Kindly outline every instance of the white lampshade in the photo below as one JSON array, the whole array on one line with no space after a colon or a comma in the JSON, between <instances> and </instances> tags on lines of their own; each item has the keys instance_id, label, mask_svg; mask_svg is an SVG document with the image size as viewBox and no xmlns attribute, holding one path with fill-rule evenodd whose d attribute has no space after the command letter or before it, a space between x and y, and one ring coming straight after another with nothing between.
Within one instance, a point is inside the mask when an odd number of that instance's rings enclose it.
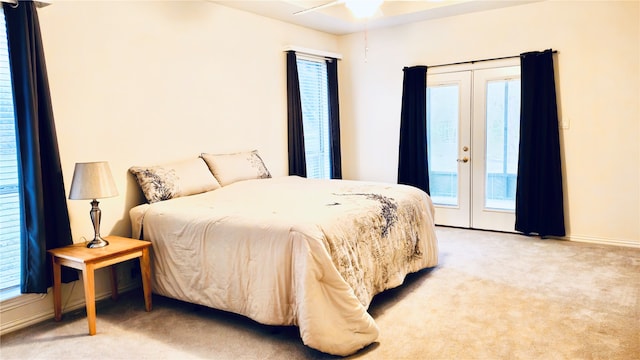
<instances>
[{"instance_id":1,"label":"white lampshade","mask_svg":"<svg viewBox=\"0 0 640 360\"><path fill-rule=\"evenodd\" d=\"M88 199L96 199L117 196L118 192L111 173L108 162L98 162L76 163L69 196L69 199L75 200Z\"/></svg>"}]
</instances>

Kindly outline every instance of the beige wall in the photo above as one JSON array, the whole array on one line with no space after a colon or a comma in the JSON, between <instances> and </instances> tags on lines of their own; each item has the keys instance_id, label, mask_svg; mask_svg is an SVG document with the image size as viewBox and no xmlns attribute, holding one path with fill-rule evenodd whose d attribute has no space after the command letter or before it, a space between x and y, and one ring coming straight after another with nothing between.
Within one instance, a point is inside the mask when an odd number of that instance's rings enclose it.
<instances>
[{"instance_id":1,"label":"beige wall","mask_svg":"<svg viewBox=\"0 0 640 360\"><path fill-rule=\"evenodd\" d=\"M559 109L562 119L569 122L569 128L561 130L568 235L574 240L640 244L640 3L636 1L556 1L552 0L377 30L361 33L338 37L223 7L209 2L60 2L39 11L66 185L70 185L74 162L109 160L121 195L116 198L102 200L104 234L129 235L128 209L143 200L132 177L127 172L128 167L181 159L205 152L222 152L258 148L274 175L286 175L286 89L283 47L289 44L344 54L339 66L343 149L343 172L346 178L396 182L402 67L420 64L428 65L513 55L526 51L554 48L559 52L556 58ZM68 201L75 242L91 234L87 202Z\"/></svg>"},{"instance_id":2,"label":"beige wall","mask_svg":"<svg viewBox=\"0 0 640 360\"><path fill-rule=\"evenodd\" d=\"M286 86L284 46L291 44L335 52L339 43L335 36L295 26L234 10L205 1L128 1L122 2L73 1L56 3L39 11L65 182L69 188L75 162L109 160L120 193L120 197L101 200L103 213L102 234L130 235L128 209L142 201L141 194L127 169L133 165L150 165L197 156L202 152L227 152L258 149L274 176L287 173ZM88 201L68 201L74 241L93 234L88 214L90 206Z\"/></svg>"},{"instance_id":3,"label":"beige wall","mask_svg":"<svg viewBox=\"0 0 640 360\"><path fill-rule=\"evenodd\" d=\"M640 245L640 3L636 1L547 1L495 10L422 22L386 29L369 31L366 37L361 33L340 37L340 49L344 56L340 67L344 177L396 182L397 176L398 137L401 102L403 66L432 65L470 60L516 55L523 52L551 48L557 50L557 85L560 117L569 122L569 128L560 131L565 181L565 199L567 230L570 238L574 240Z\"/></svg>"}]
</instances>

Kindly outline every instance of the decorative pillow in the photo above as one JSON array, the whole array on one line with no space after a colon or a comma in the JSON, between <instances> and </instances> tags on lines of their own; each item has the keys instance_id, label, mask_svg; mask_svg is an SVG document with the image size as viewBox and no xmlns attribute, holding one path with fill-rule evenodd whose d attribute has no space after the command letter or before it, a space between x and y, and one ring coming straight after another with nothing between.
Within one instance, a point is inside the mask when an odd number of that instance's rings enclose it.
<instances>
[{"instance_id":1,"label":"decorative pillow","mask_svg":"<svg viewBox=\"0 0 640 360\"><path fill-rule=\"evenodd\" d=\"M201 156L204 160L215 177L222 186L228 185L234 182L242 180L253 179L270 178L271 176L256 149L252 151L242 152L227 154L212 154L202 153Z\"/></svg>"},{"instance_id":2,"label":"decorative pillow","mask_svg":"<svg viewBox=\"0 0 640 360\"><path fill-rule=\"evenodd\" d=\"M152 203L177 197L196 194L220 188L220 185L216 179L209 170L203 159L198 157L193 159L172 163L157 166L145 167L133 166L129 170L136 178L148 202Z\"/></svg>"}]
</instances>

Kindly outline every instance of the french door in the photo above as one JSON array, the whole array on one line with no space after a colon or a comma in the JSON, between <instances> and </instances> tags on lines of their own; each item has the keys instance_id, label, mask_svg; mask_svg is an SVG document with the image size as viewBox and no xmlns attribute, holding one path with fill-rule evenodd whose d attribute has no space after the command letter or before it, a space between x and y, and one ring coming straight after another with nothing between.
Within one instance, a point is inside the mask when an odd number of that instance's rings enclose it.
<instances>
[{"instance_id":1,"label":"french door","mask_svg":"<svg viewBox=\"0 0 640 360\"><path fill-rule=\"evenodd\" d=\"M520 74L519 65L506 67L484 68L427 75L427 122L430 189L432 199L436 208L436 223L442 225L502 231L514 231L515 219L515 197L519 140Z\"/></svg>"}]
</instances>

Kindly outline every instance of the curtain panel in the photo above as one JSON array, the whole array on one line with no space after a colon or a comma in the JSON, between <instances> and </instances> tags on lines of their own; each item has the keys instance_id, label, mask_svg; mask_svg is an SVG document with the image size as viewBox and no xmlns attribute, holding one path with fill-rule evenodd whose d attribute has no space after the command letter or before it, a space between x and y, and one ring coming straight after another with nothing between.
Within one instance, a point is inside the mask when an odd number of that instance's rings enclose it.
<instances>
[{"instance_id":1,"label":"curtain panel","mask_svg":"<svg viewBox=\"0 0 640 360\"><path fill-rule=\"evenodd\" d=\"M336 59L326 60L327 69L328 85L329 113L330 150L331 172L331 179L342 179L341 162L340 126L339 108L338 83L337 64L339 60Z\"/></svg>"},{"instance_id":2,"label":"curtain panel","mask_svg":"<svg viewBox=\"0 0 640 360\"><path fill-rule=\"evenodd\" d=\"M565 236L561 159L553 59L553 53L550 49L543 52L528 52L520 55L521 65L521 114L518 171L516 197L516 219L515 230L527 234L537 234L542 237L551 236Z\"/></svg>"},{"instance_id":3,"label":"curtain panel","mask_svg":"<svg viewBox=\"0 0 640 360\"><path fill-rule=\"evenodd\" d=\"M422 66L404 67L400 130L398 169L398 183L415 186L423 190L429 194L429 182L427 148L426 103L426 82L427 66Z\"/></svg>"},{"instance_id":4,"label":"curtain panel","mask_svg":"<svg viewBox=\"0 0 640 360\"><path fill-rule=\"evenodd\" d=\"M3 3L6 21L16 120L16 134L19 156L18 160L19 190L21 205L21 293L46 293L52 282L51 264L46 250L72 244L72 239L56 133L39 24L36 8L33 2L20 1L18 6ZM63 281L67 282L78 279L77 272L65 268L63 272Z\"/></svg>"},{"instance_id":5,"label":"curtain panel","mask_svg":"<svg viewBox=\"0 0 640 360\"><path fill-rule=\"evenodd\" d=\"M288 138L288 155L289 175L297 175L303 177L307 177L303 124L303 120L299 80L296 55L294 51L287 51L286 55L287 71L287 84Z\"/></svg>"}]
</instances>

